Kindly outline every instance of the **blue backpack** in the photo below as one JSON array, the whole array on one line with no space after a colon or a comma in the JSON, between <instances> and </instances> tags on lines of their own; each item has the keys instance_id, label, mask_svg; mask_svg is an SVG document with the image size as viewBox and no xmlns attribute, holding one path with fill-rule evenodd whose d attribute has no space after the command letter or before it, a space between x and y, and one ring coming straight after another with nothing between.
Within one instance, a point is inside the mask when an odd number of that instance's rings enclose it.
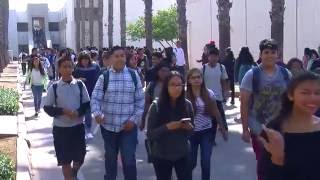
<instances>
[{"instance_id":1,"label":"blue backpack","mask_svg":"<svg viewBox=\"0 0 320 180\"><path fill-rule=\"evenodd\" d=\"M258 94L259 92L260 76L261 68L259 67L253 67L252 69L253 73L252 84L252 89L254 94ZM286 68L279 66L280 70L281 73L286 83L286 87L289 83L290 79L289 74Z\"/></svg>"}]
</instances>

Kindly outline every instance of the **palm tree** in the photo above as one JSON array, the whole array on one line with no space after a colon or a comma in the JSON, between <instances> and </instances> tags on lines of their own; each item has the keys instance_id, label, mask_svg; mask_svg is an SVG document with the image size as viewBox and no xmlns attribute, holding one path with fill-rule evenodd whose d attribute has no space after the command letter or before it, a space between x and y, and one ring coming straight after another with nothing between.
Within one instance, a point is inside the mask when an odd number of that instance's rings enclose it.
<instances>
[{"instance_id":1,"label":"palm tree","mask_svg":"<svg viewBox=\"0 0 320 180\"><path fill-rule=\"evenodd\" d=\"M0 72L2 72L5 67L9 62L8 53L7 54L8 46L8 30L9 12L9 1L7 0L1 0L0 7Z\"/></svg>"},{"instance_id":2,"label":"palm tree","mask_svg":"<svg viewBox=\"0 0 320 180\"><path fill-rule=\"evenodd\" d=\"M144 0L145 6L145 25L146 41L146 45L147 49L151 52L153 51L153 37L152 30L153 32L152 17L152 0ZM148 67L150 66L149 61L147 61L147 65ZM149 56L148 58L150 58Z\"/></svg>"},{"instance_id":3,"label":"palm tree","mask_svg":"<svg viewBox=\"0 0 320 180\"><path fill-rule=\"evenodd\" d=\"M109 47L110 49L113 45L113 0L108 0L108 41Z\"/></svg>"},{"instance_id":4,"label":"palm tree","mask_svg":"<svg viewBox=\"0 0 320 180\"><path fill-rule=\"evenodd\" d=\"M271 26L271 38L277 41L279 48L279 58L283 59L283 48L284 30L284 18L285 4L285 0L271 0L272 6L272 8L270 12Z\"/></svg>"},{"instance_id":5,"label":"palm tree","mask_svg":"<svg viewBox=\"0 0 320 180\"><path fill-rule=\"evenodd\" d=\"M121 37L121 46L124 47L126 46L126 0L120 0L120 21Z\"/></svg>"},{"instance_id":6,"label":"palm tree","mask_svg":"<svg viewBox=\"0 0 320 180\"><path fill-rule=\"evenodd\" d=\"M231 0L217 0L218 12L217 18L219 23L219 41L220 55L220 59L224 59L225 53L224 53L226 48L230 47L231 43L230 32L230 10L232 6L232 3L229 1Z\"/></svg>"},{"instance_id":7,"label":"palm tree","mask_svg":"<svg viewBox=\"0 0 320 180\"><path fill-rule=\"evenodd\" d=\"M186 1L188 0L177 0L177 7L178 31L179 40L181 41L183 50L184 50L186 62L186 66L188 70L189 69L188 54L188 45L187 28L186 10Z\"/></svg>"}]
</instances>

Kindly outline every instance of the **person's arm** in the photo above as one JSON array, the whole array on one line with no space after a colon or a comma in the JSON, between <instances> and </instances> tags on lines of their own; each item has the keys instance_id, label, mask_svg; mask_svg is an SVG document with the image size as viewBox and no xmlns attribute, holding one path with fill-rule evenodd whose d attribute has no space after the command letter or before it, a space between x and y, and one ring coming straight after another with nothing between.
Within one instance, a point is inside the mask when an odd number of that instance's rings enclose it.
<instances>
[{"instance_id":1,"label":"person's arm","mask_svg":"<svg viewBox=\"0 0 320 180\"><path fill-rule=\"evenodd\" d=\"M46 96L43 109L44 109L44 110L48 115L52 117L56 117L60 116L64 114L64 112L63 108L62 108L55 106L54 107L55 99L53 90L53 86L51 86L48 90L47 96Z\"/></svg>"},{"instance_id":2,"label":"person's arm","mask_svg":"<svg viewBox=\"0 0 320 180\"><path fill-rule=\"evenodd\" d=\"M94 117L101 116L103 115L103 113L101 109L102 101L103 103L104 93L103 87L104 85L104 78L102 74L98 79L92 93L91 100L91 112L93 113Z\"/></svg>"},{"instance_id":3,"label":"person's arm","mask_svg":"<svg viewBox=\"0 0 320 180\"><path fill-rule=\"evenodd\" d=\"M159 125L159 120L158 116L157 109L158 108L156 103L152 103L148 112L147 119L148 124L147 129L147 136L150 140L154 140L159 139L163 136L163 134L167 133L169 130L166 124L163 124Z\"/></svg>"},{"instance_id":4,"label":"person's arm","mask_svg":"<svg viewBox=\"0 0 320 180\"><path fill-rule=\"evenodd\" d=\"M242 81L240 89L240 109L241 117L243 132L243 138L246 142L250 141L249 125L248 124L249 118L249 114L250 110L249 109L252 92L252 88L253 72L252 70L249 70L245 75Z\"/></svg>"},{"instance_id":5,"label":"person's arm","mask_svg":"<svg viewBox=\"0 0 320 180\"><path fill-rule=\"evenodd\" d=\"M80 117L85 115L88 110L90 110L90 98L86 87L84 83L82 81L83 86L82 84L82 103L78 109L77 110L78 116Z\"/></svg>"},{"instance_id":6,"label":"person's arm","mask_svg":"<svg viewBox=\"0 0 320 180\"><path fill-rule=\"evenodd\" d=\"M140 130L143 130L145 128L146 118L148 111L152 102L152 98L151 97L148 93L148 88L150 88L150 84L149 84L146 90L145 97L145 103L144 110L141 121Z\"/></svg>"},{"instance_id":7,"label":"person's arm","mask_svg":"<svg viewBox=\"0 0 320 180\"><path fill-rule=\"evenodd\" d=\"M137 84L136 90L134 96L134 113L129 119L129 121L131 121L135 123L136 124L141 120L144 110L145 99L144 94L143 88L140 80L139 79L139 75L135 72L137 80L138 81Z\"/></svg>"},{"instance_id":8,"label":"person's arm","mask_svg":"<svg viewBox=\"0 0 320 180\"><path fill-rule=\"evenodd\" d=\"M222 73L221 80L222 92L224 99L226 98L229 87L228 83L227 79L228 81L228 75L227 73L224 65L220 65L222 66Z\"/></svg>"}]
</instances>

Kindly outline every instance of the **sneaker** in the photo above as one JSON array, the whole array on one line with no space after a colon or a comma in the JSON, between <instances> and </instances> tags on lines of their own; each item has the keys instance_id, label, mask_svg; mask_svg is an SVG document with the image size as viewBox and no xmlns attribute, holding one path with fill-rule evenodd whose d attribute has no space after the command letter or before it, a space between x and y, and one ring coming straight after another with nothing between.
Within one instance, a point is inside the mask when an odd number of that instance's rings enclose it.
<instances>
[{"instance_id":1,"label":"sneaker","mask_svg":"<svg viewBox=\"0 0 320 180\"><path fill-rule=\"evenodd\" d=\"M38 117L38 112L36 112L34 116L37 117Z\"/></svg>"},{"instance_id":2,"label":"sneaker","mask_svg":"<svg viewBox=\"0 0 320 180\"><path fill-rule=\"evenodd\" d=\"M86 133L86 138L87 140L92 139L94 138L93 134L91 132L87 132L89 133Z\"/></svg>"}]
</instances>

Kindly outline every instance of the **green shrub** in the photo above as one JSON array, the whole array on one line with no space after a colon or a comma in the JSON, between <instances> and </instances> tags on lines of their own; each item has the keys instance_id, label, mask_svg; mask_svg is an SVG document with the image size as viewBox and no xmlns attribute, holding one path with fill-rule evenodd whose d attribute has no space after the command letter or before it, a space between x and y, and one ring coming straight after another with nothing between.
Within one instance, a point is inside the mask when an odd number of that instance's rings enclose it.
<instances>
[{"instance_id":1,"label":"green shrub","mask_svg":"<svg viewBox=\"0 0 320 180\"><path fill-rule=\"evenodd\" d=\"M3 180L14 180L15 178L15 168L13 163L12 160L9 159L8 156L0 153L0 179Z\"/></svg>"},{"instance_id":2,"label":"green shrub","mask_svg":"<svg viewBox=\"0 0 320 180\"><path fill-rule=\"evenodd\" d=\"M1 88L0 89L0 115L13 115L17 113L19 109L19 96L18 92L13 89Z\"/></svg>"}]
</instances>

